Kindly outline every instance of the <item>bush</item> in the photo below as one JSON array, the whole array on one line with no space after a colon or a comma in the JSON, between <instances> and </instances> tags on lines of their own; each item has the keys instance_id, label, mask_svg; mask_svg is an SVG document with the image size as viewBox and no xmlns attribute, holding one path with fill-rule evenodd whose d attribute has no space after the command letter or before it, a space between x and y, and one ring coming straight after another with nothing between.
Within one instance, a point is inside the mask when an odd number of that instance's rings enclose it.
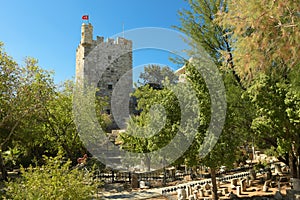
<instances>
[{"instance_id":1,"label":"bush","mask_svg":"<svg viewBox=\"0 0 300 200\"><path fill-rule=\"evenodd\" d=\"M92 199L92 195L96 193L97 187L91 176L91 174L77 169L70 169L71 165L71 161L64 162L62 155L59 154L58 156L53 158L44 156L46 164L40 167L33 168L31 165L28 169L21 167L22 176L13 181L9 181L6 185L6 195L5 199L14 199L18 200L31 199L47 200L52 199L58 200L63 199Z\"/></svg>"}]
</instances>

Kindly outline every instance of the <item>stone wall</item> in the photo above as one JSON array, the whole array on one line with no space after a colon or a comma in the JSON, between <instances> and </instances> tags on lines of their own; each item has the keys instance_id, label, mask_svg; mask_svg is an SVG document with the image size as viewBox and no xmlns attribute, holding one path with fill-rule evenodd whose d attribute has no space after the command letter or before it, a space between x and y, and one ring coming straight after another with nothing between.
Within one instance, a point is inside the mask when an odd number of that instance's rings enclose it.
<instances>
[{"instance_id":1,"label":"stone wall","mask_svg":"<svg viewBox=\"0 0 300 200\"><path fill-rule=\"evenodd\" d=\"M132 41L122 38L117 38L116 40L109 38L105 41L103 37L97 36L97 40L93 40L93 26L90 24L83 24L82 26L81 41L76 51L76 81L84 81L85 84L91 84L99 88L97 95L104 97L108 97L108 106L102 111L110 114L114 108L119 121L128 117L127 113L129 113L129 95L132 91ZM124 128L125 123L121 123L118 128ZM113 91L115 94L112 100ZM116 126L111 128L117 128ZM117 90L113 89L117 88Z\"/></svg>"}]
</instances>

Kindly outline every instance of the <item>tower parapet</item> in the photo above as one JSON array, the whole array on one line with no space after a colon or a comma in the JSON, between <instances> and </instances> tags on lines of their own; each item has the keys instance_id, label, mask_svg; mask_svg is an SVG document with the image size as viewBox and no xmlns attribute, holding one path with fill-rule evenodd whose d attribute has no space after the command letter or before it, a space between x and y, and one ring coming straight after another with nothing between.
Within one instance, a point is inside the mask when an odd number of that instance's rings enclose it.
<instances>
[{"instance_id":1,"label":"tower parapet","mask_svg":"<svg viewBox=\"0 0 300 200\"><path fill-rule=\"evenodd\" d=\"M115 45L123 46L121 47L127 49L132 49L132 41L121 37L117 37L116 39L111 38L107 38L106 40L101 36L97 36L95 41L93 38L93 25L92 27L91 23L87 24L83 23L81 27L81 41L77 49L77 54L80 50L83 57L83 58L88 55L91 50L93 49L98 45L102 45L109 49L110 44L111 46L115 46L115 48L119 48Z\"/></svg>"},{"instance_id":2,"label":"tower parapet","mask_svg":"<svg viewBox=\"0 0 300 200\"><path fill-rule=\"evenodd\" d=\"M88 24L83 23L81 27L81 44L84 46L92 45L93 41L93 27L90 23Z\"/></svg>"}]
</instances>

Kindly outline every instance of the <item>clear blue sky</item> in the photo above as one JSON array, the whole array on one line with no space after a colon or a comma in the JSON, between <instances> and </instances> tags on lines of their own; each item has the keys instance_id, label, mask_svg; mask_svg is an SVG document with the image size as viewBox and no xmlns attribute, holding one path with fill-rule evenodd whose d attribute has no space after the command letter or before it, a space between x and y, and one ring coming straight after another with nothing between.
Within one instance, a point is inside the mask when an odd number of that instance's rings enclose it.
<instances>
[{"instance_id":1,"label":"clear blue sky","mask_svg":"<svg viewBox=\"0 0 300 200\"><path fill-rule=\"evenodd\" d=\"M28 56L39 59L39 64L42 68L55 71L55 82L60 82L67 79L71 79L75 74L75 54L77 46L80 40L80 35L82 21L81 16L87 14L90 16L90 21L94 27L94 37L97 35L107 37L122 32L123 22L125 30L146 27L155 27L170 28L174 25L179 25L178 10L189 7L184 0L59 0L44 1L38 0L1 0L0 15L1 22L0 31L0 41L4 42L6 52L15 59L18 63L23 64L24 58ZM155 51L148 50L148 56L138 52L134 53L134 67L146 63L160 63L170 65L174 68L179 67L171 64L168 60L169 54Z\"/></svg>"}]
</instances>

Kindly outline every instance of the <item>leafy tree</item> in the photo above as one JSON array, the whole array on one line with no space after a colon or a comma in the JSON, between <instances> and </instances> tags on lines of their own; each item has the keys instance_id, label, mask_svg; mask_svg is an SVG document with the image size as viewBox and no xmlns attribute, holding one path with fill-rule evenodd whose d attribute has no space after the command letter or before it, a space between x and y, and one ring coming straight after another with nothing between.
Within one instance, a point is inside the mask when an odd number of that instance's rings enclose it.
<instances>
[{"instance_id":1,"label":"leafy tree","mask_svg":"<svg viewBox=\"0 0 300 200\"><path fill-rule=\"evenodd\" d=\"M187 0L190 7L188 10L183 10L179 12L180 15L181 25L175 28L185 33L190 38L189 43L192 49L189 53L193 60L187 62L186 71L187 79L194 87L198 95L200 106L206 108L200 116L202 116L201 122L202 126L199 127L199 132L196 143L195 154L206 140L214 141L218 138L205 138L210 121L211 112L210 101L204 99L209 99L209 93L207 88L205 87L206 83L203 78L203 74L200 74L197 65L202 65L208 63L201 58L205 55L204 50L208 55L206 57L213 62L216 67L221 71L221 75L224 81L226 89L227 111L225 125L216 145L212 149L208 147L210 151L204 158L200 158L202 163L211 168L214 199L217 199L216 170L223 165L231 166L235 160L236 153L238 145L247 141L246 132L251 124L251 113L244 110L251 111L247 103L247 99L240 99L241 95L245 89L239 74L237 74L233 60L233 41L231 38L231 27L224 27L215 21L219 12L227 12L227 2L220 0L208 1L210 0ZM210 69L211 64L201 68L209 73L212 69ZM223 107L220 111L222 113L226 112ZM213 77L206 77L213 82ZM215 88L217 92L219 88Z\"/></svg>"},{"instance_id":2,"label":"leafy tree","mask_svg":"<svg viewBox=\"0 0 300 200\"><path fill-rule=\"evenodd\" d=\"M55 155L58 151L62 151L66 154L67 158L72 160L75 164L78 157L86 153L87 151L82 142L76 126L73 109L73 102L75 85L73 81L67 79L56 91L52 100L48 102L45 106L43 111L46 117L43 124L44 130L43 129L44 135L43 140L41 142L50 155ZM101 111L106 102L100 97L96 99L93 105L97 111L98 121L104 129L109 122L109 117L105 114L101 113Z\"/></svg>"},{"instance_id":3,"label":"leafy tree","mask_svg":"<svg viewBox=\"0 0 300 200\"><path fill-rule=\"evenodd\" d=\"M299 130L300 121L299 110L300 92L294 88L292 84L284 78L278 73L263 73L253 79L246 95L250 98L254 106L255 106L256 114L251 127L255 132L256 141L258 146L265 149L270 148L273 155L290 167L292 176L296 178L299 174L299 163L296 161L300 154L299 137L300 139ZM299 71L289 71L288 80L297 74L299 78Z\"/></svg>"},{"instance_id":4,"label":"leafy tree","mask_svg":"<svg viewBox=\"0 0 300 200\"><path fill-rule=\"evenodd\" d=\"M178 79L178 78L174 73L168 66L164 66L162 67L158 65L153 64L145 67L144 68L144 72L141 73L139 77L139 82L142 86L143 85L151 83L162 85L162 80L163 82L166 78L168 79L170 83L176 83Z\"/></svg>"},{"instance_id":5,"label":"leafy tree","mask_svg":"<svg viewBox=\"0 0 300 200\"><path fill-rule=\"evenodd\" d=\"M270 1L266 0L258 1L260 0L249 1L243 0L241 1L232 0L223 2L228 8L228 12L219 12L220 16L218 21L227 28L231 28L232 40L235 41L233 48L235 70L243 77L250 80L255 76L257 72L264 71L275 66L279 66L281 68L293 68L299 64L299 60L300 22L299 14L300 6L299 2L291 0L285 1L287 0Z\"/></svg>"},{"instance_id":6,"label":"leafy tree","mask_svg":"<svg viewBox=\"0 0 300 200\"><path fill-rule=\"evenodd\" d=\"M203 49L208 53L216 66L220 67L221 69L225 69L233 74L236 81L234 84L238 84L242 87L241 80L236 71L234 62L233 61L233 42L231 38L231 31L230 27L226 28L217 23L216 19L218 12L227 12L227 2L222 0L184 0L189 4L189 9L184 9L179 11L180 21L181 22L180 26L175 26L175 28L184 33L188 36L189 40L187 41L193 49L191 56L197 54L201 54Z\"/></svg>"},{"instance_id":7,"label":"leafy tree","mask_svg":"<svg viewBox=\"0 0 300 200\"><path fill-rule=\"evenodd\" d=\"M25 67L21 67L16 64L11 57L7 55L1 45L0 50L0 60L1 74L0 79L1 96L0 103L1 107L0 122L0 129L1 133L0 140L0 168L3 178L7 180L7 174L2 153L10 147L12 148L17 143L14 141L19 141L26 138L30 138L32 132L28 132L25 135L22 129L29 122L25 120L32 120L32 122L42 120L39 115L39 112L50 98L54 88L50 73L39 68L35 59L27 58Z\"/></svg>"},{"instance_id":8,"label":"leafy tree","mask_svg":"<svg viewBox=\"0 0 300 200\"><path fill-rule=\"evenodd\" d=\"M40 167L35 167L31 166L27 169L21 167L21 177L7 183L6 194L5 194L8 199L46 199L91 199L95 193L97 189L96 183L92 181L92 174L84 172L78 169L71 169L71 160L65 161L62 155L62 151L57 156L53 158L44 156L46 164Z\"/></svg>"},{"instance_id":9,"label":"leafy tree","mask_svg":"<svg viewBox=\"0 0 300 200\"><path fill-rule=\"evenodd\" d=\"M174 136L178 130L178 125L180 118L180 109L178 104L178 100L172 91L166 88L161 90L156 90L148 85L139 88L135 91L133 95L138 98L138 109L142 111L139 116L135 116L130 119L126 132L119 135L119 139L122 143L122 148L129 151L137 153L147 153L158 150L166 145ZM151 158L146 155L145 162L147 166L147 170L150 171ZM159 105L159 107L155 107L155 105ZM162 109L166 109L163 112Z\"/></svg>"},{"instance_id":10,"label":"leafy tree","mask_svg":"<svg viewBox=\"0 0 300 200\"><path fill-rule=\"evenodd\" d=\"M286 1L282 0L276 1L246 1L228 1L228 13L222 12L219 16L217 21L224 26L232 30L232 41L235 41L233 49L235 68L239 75L245 79L248 86L245 96L249 97L255 106L255 118L252 123L252 128L255 132L259 144L265 144L272 149L279 159L290 166L293 178L297 175L296 161L299 154L299 135L296 130L298 129L298 119L299 83L298 79L299 75L299 47L298 43L300 39L299 29L300 25L299 14L299 3L295 1Z\"/></svg>"},{"instance_id":11,"label":"leafy tree","mask_svg":"<svg viewBox=\"0 0 300 200\"><path fill-rule=\"evenodd\" d=\"M239 85L235 85L235 79L232 73L223 74L226 87L226 100L227 106L210 105L217 102L211 102L211 98L216 98L216 96L211 96L205 82L202 74L197 69L194 65L201 65L197 62L190 62L186 67L186 75L187 79L193 86L197 94L199 100L200 114L200 125L193 145L187 153L190 154L186 157L192 159L197 155L201 157L197 158L202 164L210 168L211 175L214 193L214 198L217 199L216 171L220 167L224 165L228 167L232 168L234 163L237 159L237 152L239 152L239 146L247 141L246 133L251 125L251 114L246 112L240 112L247 107L246 101L240 99L240 96L243 92ZM226 118L224 126L220 135L215 134L213 133L209 134L209 126L222 126L221 120L226 114ZM218 85L209 86L211 90L218 91ZM217 112L217 119L212 119L212 112ZM212 111L212 106L218 106L217 110ZM215 121L211 123L211 120L219 120L219 122Z\"/></svg>"},{"instance_id":12,"label":"leafy tree","mask_svg":"<svg viewBox=\"0 0 300 200\"><path fill-rule=\"evenodd\" d=\"M46 104L43 110L45 116L45 120L43 124L44 130L43 129L44 135L41 142L43 146L48 152L52 154L56 154L60 150L64 151L67 157L68 158L75 162L78 157L83 155L86 151L81 142L74 122L73 109L73 95L74 85L73 81L69 81L64 82L62 86L55 92L54 98Z\"/></svg>"}]
</instances>

